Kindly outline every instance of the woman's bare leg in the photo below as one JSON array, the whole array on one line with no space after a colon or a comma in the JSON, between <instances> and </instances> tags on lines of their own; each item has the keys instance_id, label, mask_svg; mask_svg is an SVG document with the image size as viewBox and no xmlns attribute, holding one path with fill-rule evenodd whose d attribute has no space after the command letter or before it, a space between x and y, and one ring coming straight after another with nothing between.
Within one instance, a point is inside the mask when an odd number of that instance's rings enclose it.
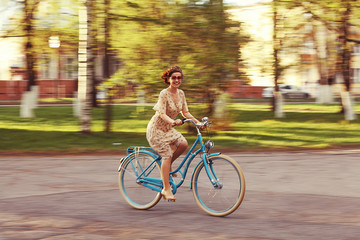
<instances>
[{"instance_id":1,"label":"woman's bare leg","mask_svg":"<svg viewBox=\"0 0 360 240\"><path fill-rule=\"evenodd\" d=\"M166 200L175 200L175 198L172 193L169 181L169 174L171 166L171 158L165 158L167 159L163 159L161 167L161 175L163 182L163 189L162 193Z\"/></svg>"},{"instance_id":2,"label":"woman's bare leg","mask_svg":"<svg viewBox=\"0 0 360 240\"><path fill-rule=\"evenodd\" d=\"M178 147L173 154L173 156L171 160L171 164L172 163L187 149L188 145L187 141L184 141L180 143Z\"/></svg>"},{"instance_id":3,"label":"woman's bare leg","mask_svg":"<svg viewBox=\"0 0 360 240\"><path fill-rule=\"evenodd\" d=\"M171 160L171 165L172 165L173 162L187 149L188 145L187 141L182 141L184 142L181 142L179 146L177 148L173 154L173 156ZM177 177L177 174L175 173L172 174L173 177ZM170 172L172 171L172 167L170 166Z\"/></svg>"}]
</instances>

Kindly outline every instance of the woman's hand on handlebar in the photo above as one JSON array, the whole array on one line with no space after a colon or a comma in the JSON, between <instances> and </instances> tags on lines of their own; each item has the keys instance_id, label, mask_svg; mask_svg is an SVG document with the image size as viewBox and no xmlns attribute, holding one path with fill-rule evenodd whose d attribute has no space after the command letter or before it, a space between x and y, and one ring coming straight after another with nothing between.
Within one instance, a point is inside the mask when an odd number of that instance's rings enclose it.
<instances>
[{"instance_id":1,"label":"woman's hand on handlebar","mask_svg":"<svg viewBox=\"0 0 360 240\"><path fill-rule=\"evenodd\" d=\"M197 127L201 130L202 130L206 128L206 124L203 124L206 122L201 122L196 119L195 120L195 121L191 119L188 119L184 118L181 120L183 124L184 123L190 121Z\"/></svg>"},{"instance_id":2,"label":"woman's hand on handlebar","mask_svg":"<svg viewBox=\"0 0 360 240\"><path fill-rule=\"evenodd\" d=\"M181 119L177 119L173 122L172 126L178 126L183 124L183 121Z\"/></svg>"}]
</instances>

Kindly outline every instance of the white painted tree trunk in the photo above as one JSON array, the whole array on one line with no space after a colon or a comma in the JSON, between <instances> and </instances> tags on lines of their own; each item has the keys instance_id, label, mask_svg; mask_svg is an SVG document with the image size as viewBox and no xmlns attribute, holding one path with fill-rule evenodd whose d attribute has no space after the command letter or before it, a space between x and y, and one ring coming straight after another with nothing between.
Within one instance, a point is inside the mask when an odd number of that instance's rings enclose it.
<instances>
[{"instance_id":1,"label":"white painted tree trunk","mask_svg":"<svg viewBox=\"0 0 360 240\"><path fill-rule=\"evenodd\" d=\"M38 102L39 90L39 86L35 86L35 85L31 87L31 94L32 92L31 96L32 94L31 101L32 101L31 104L33 109L37 108L38 106Z\"/></svg>"},{"instance_id":2,"label":"white painted tree trunk","mask_svg":"<svg viewBox=\"0 0 360 240\"><path fill-rule=\"evenodd\" d=\"M31 92L29 91L27 91L22 94L22 96L20 110L20 117L25 118L33 118L34 116L33 108L31 106Z\"/></svg>"},{"instance_id":3,"label":"white painted tree trunk","mask_svg":"<svg viewBox=\"0 0 360 240\"><path fill-rule=\"evenodd\" d=\"M35 109L38 105L38 97L39 87L37 86L32 86L31 89L31 91L27 91L23 93L21 101L20 112L20 117L25 118L34 118L35 116L33 109Z\"/></svg>"},{"instance_id":4,"label":"white painted tree trunk","mask_svg":"<svg viewBox=\"0 0 360 240\"><path fill-rule=\"evenodd\" d=\"M223 94L217 95L214 105L214 118L217 119L224 119L227 117L227 113L228 95L225 93L221 93Z\"/></svg>"},{"instance_id":5,"label":"white painted tree trunk","mask_svg":"<svg viewBox=\"0 0 360 240\"><path fill-rule=\"evenodd\" d=\"M81 108L79 99L78 94L78 92L74 92L73 95L73 115L76 117L80 118L81 114Z\"/></svg>"},{"instance_id":6,"label":"white painted tree trunk","mask_svg":"<svg viewBox=\"0 0 360 240\"><path fill-rule=\"evenodd\" d=\"M318 87L318 91L316 101L319 104L329 104L333 103L333 97L332 86L328 85L319 85Z\"/></svg>"},{"instance_id":7,"label":"white painted tree trunk","mask_svg":"<svg viewBox=\"0 0 360 240\"><path fill-rule=\"evenodd\" d=\"M78 60L78 103L80 107L81 132L86 133L92 132L90 127L91 123L91 82L89 77L93 76L91 74L92 69L91 66L91 50L87 48L90 45L89 40L89 24L90 24L88 4L87 0L80 0L82 4L79 8L79 37Z\"/></svg>"},{"instance_id":8,"label":"white painted tree trunk","mask_svg":"<svg viewBox=\"0 0 360 240\"><path fill-rule=\"evenodd\" d=\"M143 114L145 110L144 106L145 102L145 91L141 89L139 90L137 90L137 106L136 111L138 115Z\"/></svg>"},{"instance_id":9,"label":"white painted tree trunk","mask_svg":"<svg viewBox=\"0 0 360 240\"><path fill-rule=\"evenodd\" d=\"M283 110L283 96L281 92L279 91L274 91L275 110L274 114L275 118L281 118L285 117L285 114Z\"/></svg>"},{"instance_id":10,"label":"white painted tree trunk","mask_svg":"<svg viewBox=\"0 0 360 240\"><path fill-rule=\"evenodd\" d=\"M352 121L350 120L354 120L357 118L355 113L354 111L353 100L349 91L343 91L342 93L341 91L341 96L342 102L344 109L344 114L345 120Z\"/></svg>"}]
</instances>

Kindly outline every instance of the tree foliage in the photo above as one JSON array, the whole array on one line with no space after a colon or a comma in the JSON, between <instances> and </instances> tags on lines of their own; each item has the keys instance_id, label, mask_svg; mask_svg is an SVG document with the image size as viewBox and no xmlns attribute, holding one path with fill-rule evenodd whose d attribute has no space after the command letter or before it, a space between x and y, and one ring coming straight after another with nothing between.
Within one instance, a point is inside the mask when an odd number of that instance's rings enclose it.
<instances>
[{"instance_id":1,"label":"tree foliage","mask_svg":"<svg viewBox=\"0 0 360 240\"><path fill-rule=\"evenodd\" d=\"M162 72L172 65L177 65L181 66L185 75L185 81L184 86L191 97L203 97L205 103L214 102L216 88L224 89L227 80L237 78L239 74L238 70L240 37L239 32L239 23L231 21L221 0L213 1L191 1L139 0L129 2L114 2L110 13L112 26L111 33L111 45L121 61L121 66L118 72L105 84L109 86L129 82L134 82L138 88L145 90L149 99L154 100L160 89L164 87L160 77ZM209 113L212 107L210 105Z\"/></svg>"}]
</instances>

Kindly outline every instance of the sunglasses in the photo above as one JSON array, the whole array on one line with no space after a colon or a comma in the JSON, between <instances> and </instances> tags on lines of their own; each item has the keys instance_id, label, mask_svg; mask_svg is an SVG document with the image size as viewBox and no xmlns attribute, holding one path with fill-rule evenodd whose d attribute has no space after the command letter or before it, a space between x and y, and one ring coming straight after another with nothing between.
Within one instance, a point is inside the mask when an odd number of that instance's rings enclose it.
<instances>
[{"instance_id":1,"label":"sunglasses","mask_svg":"<svg viewBox=\"0 0 360 240\"><path fill-rule=\"evenodd\" d=\"M171 79L174 80L179 79L177 80L182 80L182 76L172 76Z\"/></svg>"}]
</instances>

